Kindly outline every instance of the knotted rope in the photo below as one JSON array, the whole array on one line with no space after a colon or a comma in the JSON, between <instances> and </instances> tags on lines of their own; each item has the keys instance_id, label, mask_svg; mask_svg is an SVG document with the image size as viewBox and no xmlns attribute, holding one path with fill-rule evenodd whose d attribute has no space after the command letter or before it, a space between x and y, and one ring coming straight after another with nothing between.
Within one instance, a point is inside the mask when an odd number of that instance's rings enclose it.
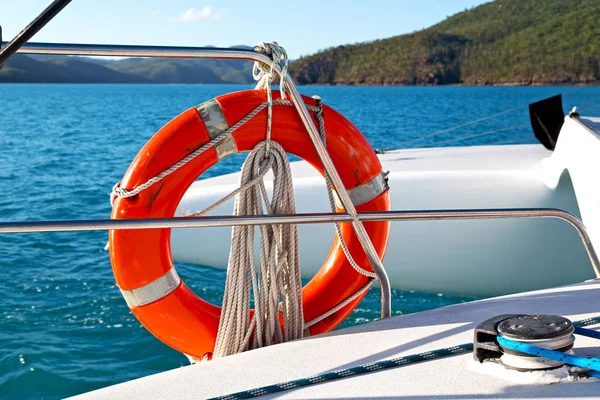
<instances>
[{"instance_id":1,"label":"knotted rope","mask_svg":"<svg viewBox=\"0 0 600 400\"><path fill-rule=\"evenodd\" d=\"M277 42L260 42L253 50L261 52L271 57L272 61L269 66L257 61L253 64L253 78L258 82L254 90L259 90L266 89L267 93L267 101L268 105L267 118L266 147L266 156L269 156L271 132L272 120L272 108L273 104L272 95L272 82L275 77L275 65L279 64L281 67L280 86L281 100L286 100L285 81L287 75L288 63L288 58L287 53L283 47L279 46ZM284 64L281 66L281 62Z\"/></svg>"}]
</instances>

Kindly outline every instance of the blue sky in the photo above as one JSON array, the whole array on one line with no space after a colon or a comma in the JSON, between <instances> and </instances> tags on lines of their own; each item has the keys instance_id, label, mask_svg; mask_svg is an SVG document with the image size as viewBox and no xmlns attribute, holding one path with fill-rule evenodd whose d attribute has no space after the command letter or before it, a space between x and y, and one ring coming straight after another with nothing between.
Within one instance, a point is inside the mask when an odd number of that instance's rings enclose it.
<instances>
[{"instance_id":1,"label":"blue sky","mask_svg":"<svg viewBox=\"0 0 600 400\"><path fill-rule=\"evenodd\" d=\"M325 0L317 1L225 0L221 1L199 0L146 0L73 0L56 18L34 37L33 41L48 41L90 43L200 46L206 45L227 46L242 44L253 45L259 42L276 40L287 49L291 59L310 54L330 46L373 40L411 32L427 27L465 9L486 2L482 0L379 0L356 1ZM9 40L49 4L51 0L2 0L0 23L3 28L3 40Z\"/></svg>"}]
</instances>

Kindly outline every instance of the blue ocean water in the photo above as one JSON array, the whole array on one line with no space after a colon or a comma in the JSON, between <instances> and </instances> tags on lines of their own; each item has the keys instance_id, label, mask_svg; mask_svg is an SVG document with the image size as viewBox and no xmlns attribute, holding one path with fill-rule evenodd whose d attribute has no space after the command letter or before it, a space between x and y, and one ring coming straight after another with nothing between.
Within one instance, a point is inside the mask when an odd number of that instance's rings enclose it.
<instances>
[{"instance_id":1,"label":"blue ocean water","mask_svg":"<svg viewBox=\"0 0 600 400\"><path fill-rule=\"evenodd\" d=\"M144 329L130 313L114 283L108 255L103 249L107 236L105 232L0 235L0 349L0 397L54 399L84 392L189 364L184 356L162 344ZM119 180L135 155L154 132L180 112L220 94L250 87L227 85L16 85L0 85L0 221L61 219L108 218L110 211L108 195L113 184ZM387 148L500 143L533 143L526 108L421 140L411 139L520 106L564 91L565 111L578 104L584 114L600 114L600 87L311 87L300 88L307 95L319 94L325 102L343 113L361 129L375 148ZM183 264L177 267L188 285L204 297L216 303L221 301L225 272L205 267ZM396 314L413 312L469 300L465 298L394 290L393 307ZM378 316L379 296L372 290L343 326L371 321ZM208 172L208 176L237 171L244 157L237 156L226 159Z\"/></svg>"}]
</instances>

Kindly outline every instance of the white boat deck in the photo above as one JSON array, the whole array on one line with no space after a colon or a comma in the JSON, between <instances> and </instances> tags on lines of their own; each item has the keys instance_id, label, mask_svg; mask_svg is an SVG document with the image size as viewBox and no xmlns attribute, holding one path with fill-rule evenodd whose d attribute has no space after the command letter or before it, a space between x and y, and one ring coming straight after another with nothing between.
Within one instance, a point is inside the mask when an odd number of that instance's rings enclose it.
<instances>
[{"instance_id":1,"label":"white boat deck","mask_svg":"<svg viewBox=\"0 0 600 400\"><path fill-rule=\"evenodd\" d=\"M472 341L474 328L482 321L494 316L507 313L556 314L565 316L574 321L600 315L600 282L594 281L575 285L502 297L462 304L362 325L314 337L261 349L170 371L92 392L78 397L82 400L103 399L156 399L209 398L301 378L333 370L361 365L365 363L447 347ZM305 399L455 399L488 399L493 398L526 399L556 398L567 399L599 398L600 381L592 379L556 384L519 384L474 371L471 353L455 356L353 377L271 395L262 398ZM576 355L600 355L600 341L578 336L575 345Z\"/></svg>"}]
</instances>

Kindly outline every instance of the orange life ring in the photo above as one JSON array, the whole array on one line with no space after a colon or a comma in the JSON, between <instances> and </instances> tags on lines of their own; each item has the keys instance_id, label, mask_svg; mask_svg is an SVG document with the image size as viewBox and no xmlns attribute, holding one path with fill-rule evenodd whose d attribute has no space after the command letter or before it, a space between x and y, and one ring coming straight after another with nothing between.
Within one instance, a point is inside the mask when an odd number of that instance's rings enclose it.
<instances>
[{"instance_id":1,"label":"orange life ring","mask_svg":"<svg viewBox=\"0 0 600 400\"><path fill-rule=\"evenodd\" d=\"M188 355L200 358L213 352L221 309L195 295L181 280L174 269L170 246L170 229L150 229L146 230L114 230L109 235L111 261L116 281L133 313L149 331L166 344ZM121 187L131 190L170 167L239 121L267 99L264 91L251 90L227 94L188 110L173 119L156 133L136 156L122 180ZM116 198L110 218L159 218L172 217L184 193L197 178L222 157L232 152L250 151L265 138L266 109L232 133L232 138L224 140L163 179L131 198ZM333 162L358 211L381 211L390 209L389 195L379 159L360 131L343 116L327 106L323 106L327 135L326 145ZM329 255L319 272L303 289L303 309L306 322L316 318L348 298L366 284L367 278L353 269L335 238ZM294 106L274 106L271 137L288 152L300 156L323 174L323 166ZM389 221L374 221L363 223L380 258L385 254L389 233ZM308 329L312 335L332 330L347 317L364 295ZM353 257L360 266L371 271L371 267L350 223L342 223L342 234ZM314 99L303 97L306 104L315 105ZM279 92L273 92L274 99L280 99Z\"/></svg>"}]
</instances>

